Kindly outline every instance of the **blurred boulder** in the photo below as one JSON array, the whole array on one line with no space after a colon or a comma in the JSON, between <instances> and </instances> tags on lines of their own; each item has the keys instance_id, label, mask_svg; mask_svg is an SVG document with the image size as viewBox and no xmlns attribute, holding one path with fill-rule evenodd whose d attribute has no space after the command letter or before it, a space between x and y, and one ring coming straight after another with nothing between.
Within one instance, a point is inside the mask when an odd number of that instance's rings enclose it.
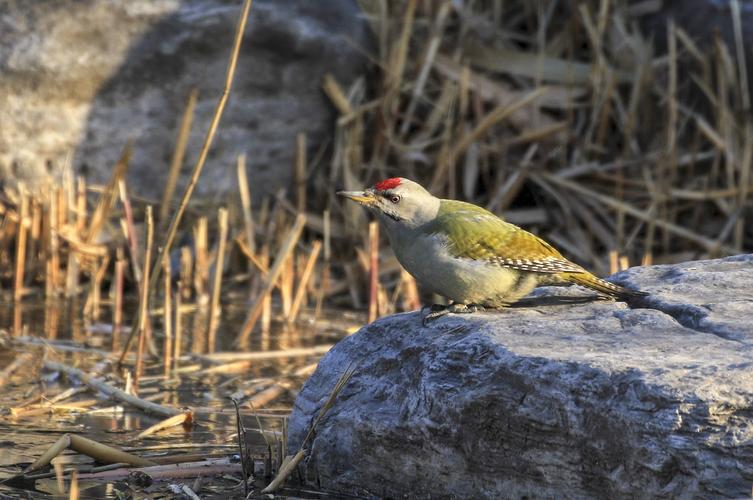
<instances>
[{"instance_id":1,"label":"blurred boulder","mask_svg":"<svg viewBox=\"0 0 753 500\"><path fill-rule=\"evenodd\" d=\"M184 169L195 161L224 81L226 67L241 6L241 0L0 0L0 179L36 182L47 174L58 174L68 161L76 173L87 174L92 182L104 182L128 139L136 140L129 178L133 191L156 198L161 192L186 101L193 88L198 88L198 102ZM236 73L234 86L198 189L203 195L236 189L234 163L238 153L247 153L252 191L270 193L290 182L296 133L306 132L310 149L317 150L332 134L333 110L320 90L323 75L329 71L345 86L364 72L371 34L355 0L329 0L325 2L302 2L294 0L254 0Z\"/></svg>"},{"instance_id":2,"label":"blurred boulder","mask_svg":"<svg viewBox=\"0 0 753 500\"><path fill-rule=\"evenodd\" d=\"M643 27L650 33L654 34L656 42L662 46L666 46L666 30L667 22L673 21L699 43L701 49L709 48L718 34L725 41L733 52L735 44L732 9L733 0L655 0L648 2L644 0L632 0L628 3L641 18ZM741 29L745 48L750 52L750 45L753 41L753 0L739 0L741 20Z\"/></svg>"},{"instance_id":3,"label":"blurred boulder","mask_svg":"<svg viewBox=\"0 0 753 500\"><path fill-rule=\"evenodd\" d=\"M728 52L736 64L737 60L735 33L733 19L732 0L655 0L651 1L633 0L629 2L644 32L651 37L660 53L667 53L667 27L669 22L674 22L676 26L685 31L703 53L713 53L715 38L718 37L726 44ZM748 74L753 70L753 0L739 0L740 12L740 27Z\"/></svg>"},{"instance_id":4,"label":"blurred boulder","mask_svg":"<svg viewBox=\"0 0 753 500\"><path fill-rule=\"evenodd\" d=\"M630 269L615 277L616 281L651 293L636 303L580 300L589 293L575 288L542 288L519 306L496 312L442 318L423 328L418 313L401 314L379 320L338 343L320 362L316 371L299 392L289 423L289 452L296 452L344 370L351 365L355 371L305 445L310 452L301 469L307 479L323 488L354 495L407 498L748 498L753 480L753 328L749 318L753 307L753 254L723 259Z\"/></svg>"}]
</instances>

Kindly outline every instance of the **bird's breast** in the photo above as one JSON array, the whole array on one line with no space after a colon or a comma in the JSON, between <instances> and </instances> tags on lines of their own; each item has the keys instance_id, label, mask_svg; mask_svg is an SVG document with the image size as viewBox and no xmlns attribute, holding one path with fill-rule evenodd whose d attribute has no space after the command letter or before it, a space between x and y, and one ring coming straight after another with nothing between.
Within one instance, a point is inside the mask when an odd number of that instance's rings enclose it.
<instances>
[{"instance_id":1,"label":"bird's breast","mask_svg":"<svg viewBox=\"0 0 753 500\"><path fill-rule=\"evenodd\" d=\"M456 302L492 305L506 303L507 297L520 285L521 277L520 272L483 261L455 257L449 251L449 242L447 238L436 234L426 234L409 238L405 235L390 235L394 252L401 264L417 281L419 286Z\"/></svg>"}]
</instances>

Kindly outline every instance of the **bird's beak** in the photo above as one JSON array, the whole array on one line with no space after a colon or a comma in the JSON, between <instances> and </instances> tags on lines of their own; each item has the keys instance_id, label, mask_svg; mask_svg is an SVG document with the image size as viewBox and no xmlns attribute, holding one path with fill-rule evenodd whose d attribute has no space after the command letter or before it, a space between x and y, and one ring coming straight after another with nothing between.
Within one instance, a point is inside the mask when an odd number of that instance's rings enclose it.
<instances>
[{"instance_id":1,"label":"bird's beak","mask_svg":"<svg viewBox=\"0 0 753 500\"><path fill-rule=\"evenodd\" d=\"M368 190L364 191L341 191L337 192L337 195L345 197L357 202L363 205L368 206L373 205L376 201L376 197L372 191Z\"/></svg>"}]
</instances>

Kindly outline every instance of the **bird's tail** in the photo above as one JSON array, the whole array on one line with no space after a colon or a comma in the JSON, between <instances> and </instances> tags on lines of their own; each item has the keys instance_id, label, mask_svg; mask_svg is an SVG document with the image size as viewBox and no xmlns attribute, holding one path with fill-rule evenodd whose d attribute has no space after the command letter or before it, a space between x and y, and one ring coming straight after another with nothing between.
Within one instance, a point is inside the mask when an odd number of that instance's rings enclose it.
<instances>
[{"instance_id":1,"label":"bird's tail","mask_svg":"<svg viewBox=\"0 0 753 500\"><path fill-rule=\"evenodd\" d=\"M582 273L568 273L565 278L567 282L585 287L603 294L623 300L649 295L645 292L628 289L597 277L590 273L586 272Z\"/></svg>"}]
</instances>

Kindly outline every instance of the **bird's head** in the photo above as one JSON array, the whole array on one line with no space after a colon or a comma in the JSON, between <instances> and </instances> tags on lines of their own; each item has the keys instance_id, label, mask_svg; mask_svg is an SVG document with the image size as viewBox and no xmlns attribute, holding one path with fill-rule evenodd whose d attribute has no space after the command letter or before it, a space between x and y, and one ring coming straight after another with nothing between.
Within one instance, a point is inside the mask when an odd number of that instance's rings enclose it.
<instances>
[{"instance_id":1,"label":"bird's head","mask_svg":"<svg viewBox=\"0 0 753 500\"><path fill-rule=\"evenodd\" d=\"M357 202L373 211L387 227L397 225L411 227L417 227L434 219L439 209L440 200L432 195L420 185L408 179L402 178L390 178L377 183L373 187L360 191L341 191L336 193Z\"/></svg>"}]
</instances>

